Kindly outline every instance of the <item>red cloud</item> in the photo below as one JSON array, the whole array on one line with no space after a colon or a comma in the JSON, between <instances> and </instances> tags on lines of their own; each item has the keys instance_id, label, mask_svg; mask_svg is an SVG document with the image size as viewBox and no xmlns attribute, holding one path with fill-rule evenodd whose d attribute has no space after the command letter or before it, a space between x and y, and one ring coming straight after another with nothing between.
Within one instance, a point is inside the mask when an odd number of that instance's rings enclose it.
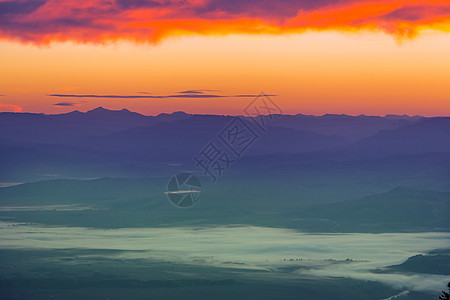
<instances>
[{"instance_id":1,"label":"red cloud","mask_svg":"<svg viewBox=\"0 0 450 300\"><path fill-rule=\"evenodd\" d=\"M207 35L246 33L253 34L270 34L299 33L308 30L341 30L345 31L370 30L387 32L399 38L416 36L421 30L430 29L450 32L450 4L448 0L371 0L281 0L277 1L267 0L243 0L239 1L219 0L90 0L83 1L67 0L0 0L0 38L42 44L54 41L72 41L84 43L99 43L117 40L132 40L138 42L157 42L162 39L171 36L196 34Z\"/></svg>"},{"instance_id":2,"label":"red cloud","mask_svg":"<svg viewBox=\"0 0 450 300\"><path fill-rule=\"evenodd\" d=\"M22 111L23 108L19 106L8 104L2 104L0 101L0 111L11 111L11 110L15 112L19 112Z\"/></svg>"}]
</instances>

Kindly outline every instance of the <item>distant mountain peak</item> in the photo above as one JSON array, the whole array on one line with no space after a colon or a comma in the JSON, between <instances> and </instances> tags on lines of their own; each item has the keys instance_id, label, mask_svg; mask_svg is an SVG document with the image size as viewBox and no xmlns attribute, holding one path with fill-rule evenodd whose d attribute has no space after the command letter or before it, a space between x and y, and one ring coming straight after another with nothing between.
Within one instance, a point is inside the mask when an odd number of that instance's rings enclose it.
<instances>
[{"instance_id":1,"label":"distant mountain peak","mask_svg":"<svg viewBox=\"0 0 450 300\"><path fill-rule=\"evenodd\" d=\"M176 111L171 114L173 115L188 115L186 112L182 111Z\"/></svg>"},{"instance_id":2,"label":"distant mountain peak","mask_svg":"<svg viewBox=\"0 0 450 300\"><path fill-rule=\"evenodd\" d=\"M418 115L410 116L406 114L401 115L393 114L387 114L383 117L387 119L408 120L416 120L424 118L423 116Z\"/></svg>"},{"instance_id":3,"label":"distant mountain peak","mask_svg":"<svg viewBox=\"0 0 450 300\"><path fill-rule=\"evenodd\" d=\"M137 115L141 115L141 114L134 112L131 111L125 108L124 108L120 110L111 110L100 106L94 109L87 111L86 114L114 114L116 117L119 113L119 115L132 115L130 114Z\"/></svg>"},{"instance_id":4,"label":"distant mountain peak","mask_svg":"<svg viewBox=\"0 0 450 300\"><path fill-rule=\"evenodd\" d=\"M183 111L176 111L169 114L170 113L161 113L156 116L188 116L189 114Z\"/></svg>"},{"instance_id":5,"label":"distant mountain peak","mask_svg":"<svg viewBox=\"0 0 450 300\"><path fill-rule=\"evenodd\" d=\"M61 114L64 115L79 115L83 113L77 110L75 110L70 112L69 112L65 114Z\"/></svg>"},{"instance_id":6,"label":"distant mountain peak","mask_svg":"<svg viewBox=\"0 0 450 300\"><path fill-rule=\"evenodd\" d=\"M351 117L351 116L344 114L334 114L329 113L322 115L322 117L327 118L334 118L347 117Z\"/></svg>"},{"instance_id":7,"label":"distant mountain peak","mask_svg":"<svg viewBox=\"0 0 450 300\"><path fill-rule=\"evenodd\" d=\"M383 117L387 118L396 119L401 119L410 118L410 116L406 114L401 115L395 114L387 114Z\"/></svg>"},{"instance_id":8,"label":"distant mountain peak","mask_svg":"<svg viewBox=\"0 0 450 300\"><path fill-rule=\"evenodd\" d=\"M98 112L104 112L109 111L111 110L106 109L101 106L99 107L98 107L94 109L87 111L87 113Z\"/></svg>"}]
</instances>

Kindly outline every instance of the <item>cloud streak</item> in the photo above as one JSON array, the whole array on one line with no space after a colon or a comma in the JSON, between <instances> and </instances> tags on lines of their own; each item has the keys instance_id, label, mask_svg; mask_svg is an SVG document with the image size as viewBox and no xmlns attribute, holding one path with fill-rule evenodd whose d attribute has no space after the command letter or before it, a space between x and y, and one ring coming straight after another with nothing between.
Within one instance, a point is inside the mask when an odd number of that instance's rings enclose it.
<instances>
[{"instance_id":1,"label":"cloud streak","mask_svg":"<svg viewBox=\"0 0 450 300\"><path fill-rule=\"evenodd\" d=\"M177 93L182 94L203 94L205 92L222 92L219 90L210 90L207 89L203 90L187 90L179 92Z\"/></svg>"},{"instance_id":2,"label":"cloud streak","mask_svg":"<svg viewBox=\"0 0 450 300\"><path fill-rule=\"evenodd\" d=\"M54 103L53 106L63 107L67 107L80 106L81 104L73 102L60 102L58 103Z\"/></svg>"},{"instance_id":3,"label":"cloud streak","mask_svg":"<svg viewBox=\"0 0 450 300\"><path fill-rule=\"evenodd\" d=\"M202 99L225 98L255 98L260 95L252 94L226 95L212 94L206 94L202 91L209 91L207 90L191 90L189 91L183 91L176 94L164 95L155 95L147 94L135 95L131 95L95 94L48 94L47 96L53 97L66 98L97 98L120 99L169 99L173 98L188 99ZM63 105L59 106L70 106L65 104L72 102L62 102ZM269 96L278 96L276 95L266 95Z\"/></svg>"},{"instance_id":4,"label":"cloud streak","mask_svg":"<svg viewBox=\"0 0 450 300\"><path fill-rule=\"evenodd\" d=\"M7 104L2 104L0 101L0 111L9 111L18 112L22 111L23 108L19 106L15 105Z\"/></svg>"},{"instance_id":5,"label":"cloud streak","mask_svg":"<svg viewBox=\"0 0 450 300\"><path fill-rule=\"evenodd\" d=\"M56 41L72 41L80 43L102 43L110 41L126 40L155 43L167 37L186 35L261 34L271 34L300 33L310 30L330 30L349 31L370 30L387 32L400 39L415 36L423 30L432 29L446 32L450 32L450 3L446 0L304 0L243 0L239 1L221 0L93 0L86 1L64 0L0 0L0 38L36 44L46 44Z\"/></svg>"}]
</instances>

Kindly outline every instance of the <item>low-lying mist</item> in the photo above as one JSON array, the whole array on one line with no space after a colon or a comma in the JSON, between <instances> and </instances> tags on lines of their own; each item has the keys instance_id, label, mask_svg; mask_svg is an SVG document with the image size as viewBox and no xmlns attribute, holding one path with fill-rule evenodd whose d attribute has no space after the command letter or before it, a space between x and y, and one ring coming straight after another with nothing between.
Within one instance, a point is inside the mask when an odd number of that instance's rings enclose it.
<instances>
[{"instance_id":1,"label":"low-lying mist","mask_svg":"<svg viewBox=\"0 0 450 300\"><path fill-rule=\"evenodd\" d=\"M23 223L1 222L0 227L0 249L71 249L75 248L88 249L125 250L120 252L104 255L111 258L130 259L145 259L157 261L165 261L173 263L203 265L242 269L257 269L262 270L261 277L270 276L274 277L276 272L284 268L294 270L282 279L308 276L319 277L342 277L383 282L398 289L421 291L437 291L449 280L448 276L421 274L377 273L371 272L378 268L401 263L409 257L429 250L450 247L450 233L399 233L365 234L358 233L342 234L311 234L288 229L248 226L144 228L98 229L78 227L54 227Z\"/></svg>"}]
</instances>

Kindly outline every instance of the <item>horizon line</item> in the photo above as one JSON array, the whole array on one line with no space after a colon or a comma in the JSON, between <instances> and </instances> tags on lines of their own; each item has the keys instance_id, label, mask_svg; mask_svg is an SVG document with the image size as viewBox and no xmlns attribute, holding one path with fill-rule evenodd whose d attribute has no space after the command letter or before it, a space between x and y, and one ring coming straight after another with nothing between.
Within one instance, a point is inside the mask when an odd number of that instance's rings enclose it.
<instances>
[{"instance_id":1,"label":"horizon line","mask_svg":"<svg viewBox=\"0 0 450 300\"><path fill-rule=\"evenodd\" d=\"M61 113L29 112L25 111L11 112L0 112L0 114L6 113L11 114L32 114L52 116L60 115L64 115L74 113L86 114L90 112L100 111L117 112L125 111L147 117L154 117L165 114L170 115L178 113L182 113L188 115L195 116L193 115L202 116L233 116L256 117L254 116L247 116L244 114L236 114L194 113L189 113L184 111L180 111L164 112L158 114L152 115L147 115L136 111L132 111L126 108L118 109L110 109L99 106L89 110L84 111L76 110ZM402 117L415 118L450 117L450 115L442 115L428 116L415 114L415 115L402 114L388 113L383 115L365 114L364 113L358 114L336 113L312 114L305 114L300 112L289 114L291 113L271 114L262 114L257 116L297 116L314 117L337 116L360 117Z\"/></svg>"}]
</instances>

